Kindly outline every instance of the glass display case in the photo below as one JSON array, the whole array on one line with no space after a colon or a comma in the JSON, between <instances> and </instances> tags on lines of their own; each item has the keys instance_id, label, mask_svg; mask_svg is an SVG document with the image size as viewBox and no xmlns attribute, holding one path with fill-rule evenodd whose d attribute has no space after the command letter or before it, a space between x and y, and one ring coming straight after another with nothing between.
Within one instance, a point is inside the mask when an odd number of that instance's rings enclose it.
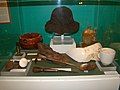
<instances>
[{"instance_id":1,"label":"glass display case","mask_svg":"<svg viewBox=\"0 0 120 90\"><path fill-rule=\"evenodd\" d=\"M24 89L18 86L24 84L26 89L28 89L28 86L31 85L39 87L38 89L49 90L45 87L43 87L46 81L46 86L47 84L50 89L50 90L55 89L60 86L59 85L63 86L64 85L60 83L65 81L65 86L63 89L62 87L57 90L66 89L72 90L73 89L71 84L75 84L75 89L78 90L79 88L79 84L80 84L84 86L89 83L88 82L92 80L91 84L87 85L89 86L93 85L97 82L98 86L90 89L97 90L99 89L97 88L101 88L101 90L113 90L117 88L119 88L120 70L120 2L119 0L4 0L0 2L0 70L4 70L4 68L7 62L15 55L17 46L16 43L20 41L20 36L21 36L27 33L36 33L40 34L41 37L42 35L42 43L46 44L51 46L51 40L55 37L56 33L52 33L46 32L46 23L50 20L52 19L52 14L56 7L66 7L70 9L72 13L74 21L79 23L79 27L77 32L73 34L66 34L65 32L65 36L68 35L72 38L70 41L73 39L75 47L81 47L83 42L83 34L85 30L89 27L93 30L95 30L96 38L96 42L98 42L104 47L112 48L116 51L115 62L117 73L111 71L110 73L102 71L99 72L97 69L88 73L84 72L74 73L65 72L57 74L55 73L44 73L31 75L32 70L31 66L34 66L34 64L30 62L28 63L30 64L27 68L31 69L31 70L27 71L28 72L22 73L22 75L23 76L17 77L20 75L17 73L10 73L13 77L9 77L9 73L3 72L0 74L4 74L0 79L1 80L0 84L4 86L2 88L8 89L3 84L3 82L9 83L9 86L14 86L9 90L12 90L19 89L17 90ZM3 23L1 18L5 18L4 13L5 7L7 7L9 19L9 22ZM67 48L73 46L67 45L64 46L62 42L63 47L58 50L65 50L67 46ZM53 64L49 64L52 63L48 61L48 66L56 66L57 68L57 65ZM14 85L10 84L10 81L14 83L15 85L19 87L20 88L15 88ZM111 81L113 80L114 84L115 87L107 87L112 85ZM36 49L31 52L31 49L29 54L30 54L34 54L32 53L37 51ZM19 85L15 84L14 80L18 80ZM7 1L7 6L3 6L4 2L5 1ZM80 87L84 89L84 90L88 90L88 88L86 87ZM41 83L42 86L40 88L38 83L37 82ZM52 87L56 84L53 82L56 82L57 87ZM60 35L60 39L65 38ZM71 80L69 76L74 76ZM102 84L105 84L107 83L109 84L105 86ZM24 52L24 50L22 47L21 51ZM43 61L40 65L44 65ZM4 81L7 77L8 81ZM73 82L69 84L69 80ZM28 73L27 77L23 75L27 75L25 74ZM32 83L35 81L36 85ZM29 52L25 50L25 54L26 52L28 53ZM70 16L67 16L63 21L68 17ZM65 42L69 43L68 40ZM110 81L107 79L111 78ZM100 79L104 81L99 81ZM44 76L48 76L49 77L44 77ZM56 49L56 46L52 46L55 47ZM49 82L50 80L51 84ZM34 59L36 58L35 56ZM40 77L42 76L43 78ZM78 77L81 76L83 77ZM30 79L31 81L28 80ZM58 49L58 45L57 48Z\"/></svg>"},{"instance_id":2,"label":"glass display case","mask_svg":"<svg viewBox=\"0 0 120 90\"><path fill-rule=\"evenodd\" d=\"M43 37L43 42L47 43L49 44L51 39L53 36L53 34L46 33L45 29L45 25L48 20L50 20L51 14L54 8L58 7L59 6L65 6L69 7L72 11L75 22L76 21L80 23L79 31L71 36L75 39L76 44L79 45L82 41L82 34L85 29L89 26L91 26L96 29L97 33L97 41L101 43L102 43L103 46L111 46L116 49L118 50L118 54L117 57L119 56L119 44L120 36L119 29L120 27L119 22L120 16L119 9L120 1L118 0L73 0L28 0L18 0L14 1L12 0L8 0L9 13L10 19L10 23L6 23L0 24L0 29L1 39L0 39L3 44L1 43L1 54L5 52L2 51L6 51L3 49L7 49L6 53L7 52L11 52L14 49L16 41L18 41L18 37L23 34L29 32L36 32L40 33ZM3 39L4 37L4 41ZM117 48L116 46L117 44Z\"/></svg>"}]
</instances>

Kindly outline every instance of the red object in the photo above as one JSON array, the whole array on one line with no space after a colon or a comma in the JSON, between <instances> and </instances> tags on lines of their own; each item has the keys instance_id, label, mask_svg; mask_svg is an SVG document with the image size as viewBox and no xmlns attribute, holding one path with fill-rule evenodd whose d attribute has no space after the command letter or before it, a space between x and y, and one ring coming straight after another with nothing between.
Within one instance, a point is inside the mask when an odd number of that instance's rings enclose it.
<instances>
[{"instance_id":1,"label":"red object","mask_svg":"<svg viewBox=\"0 0 120 90\"><path fill-rule=\"evenodd\" d=\"M42 41L42 36L40 34L36 33L28 33L24 34L19 37L19 41L20 45L23 49L37 49L38 47L38 45L37 44Z\"/></svg>"}]
</instances>

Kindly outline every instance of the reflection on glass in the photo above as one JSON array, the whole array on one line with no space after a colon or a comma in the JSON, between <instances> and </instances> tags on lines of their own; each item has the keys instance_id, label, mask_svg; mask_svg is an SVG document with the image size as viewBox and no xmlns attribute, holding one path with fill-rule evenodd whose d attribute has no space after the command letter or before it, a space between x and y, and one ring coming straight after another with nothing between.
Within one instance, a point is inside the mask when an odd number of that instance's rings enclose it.
<instances>
[{"instance_id":1,"label":"reflection on glass","mask_svg":"<svg viewBox=\"0 0 120 90\"><path fill-rule=\"evenodd\" d=\"M6 58L11 56L12 54L13 49L14 51L15 43L17 39L15 35L6 34L4 33L5 34L1 33L0 36L0 58Z\"/></svg>"},{"instance_id":2,"label":"reflection on glass","mask_svg":"<svg viewBox=\"0 0 120 90\"><path fill-rule=\"evenodd\" d=\"M106 31L104 32L103 39L103 45L105 46L109 46L111 42L111 37L112 31L111 27L107 27Z\"/></svg>"}]
</instances>

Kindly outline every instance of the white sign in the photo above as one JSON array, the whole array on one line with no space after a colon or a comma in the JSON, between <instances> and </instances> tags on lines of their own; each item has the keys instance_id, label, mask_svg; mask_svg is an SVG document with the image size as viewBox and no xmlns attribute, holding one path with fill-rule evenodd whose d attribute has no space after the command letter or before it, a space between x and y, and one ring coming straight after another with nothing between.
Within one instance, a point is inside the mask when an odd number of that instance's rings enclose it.
<instances>
[{"instance_id":1,"label":"white sign","mask_svg":"<svg viewBox=\"0 0 120 90\"><path fill-rule=\"evenodd\" d=\"M6 23L10 22L9 12L8 8L8 4L7 0L1 0L3 1L0 0L0 23Z\"/></svg>"}]
</instances>

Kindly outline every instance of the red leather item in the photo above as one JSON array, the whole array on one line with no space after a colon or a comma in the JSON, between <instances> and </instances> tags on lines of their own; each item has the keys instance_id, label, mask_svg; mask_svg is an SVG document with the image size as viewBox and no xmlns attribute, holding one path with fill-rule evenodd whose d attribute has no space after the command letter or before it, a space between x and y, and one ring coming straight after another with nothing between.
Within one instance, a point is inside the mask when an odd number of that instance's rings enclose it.
<instances>
[{"instance_id":1,"label":"red leather item","mask_svg":"<svg viewBox=\"0 0 120 90\"><path fill-rule=\"evenodd\" d=\"M53 10L51 15L51 19L50 20L46 22L45 27L46 32L51 33L57 33L58 35L67 34L72 34L76 33L79 29L79 22L77 22L74 20L72 12L70 8L63 6L59 7L58 7Z\"/></svg>"}]
</instances>

